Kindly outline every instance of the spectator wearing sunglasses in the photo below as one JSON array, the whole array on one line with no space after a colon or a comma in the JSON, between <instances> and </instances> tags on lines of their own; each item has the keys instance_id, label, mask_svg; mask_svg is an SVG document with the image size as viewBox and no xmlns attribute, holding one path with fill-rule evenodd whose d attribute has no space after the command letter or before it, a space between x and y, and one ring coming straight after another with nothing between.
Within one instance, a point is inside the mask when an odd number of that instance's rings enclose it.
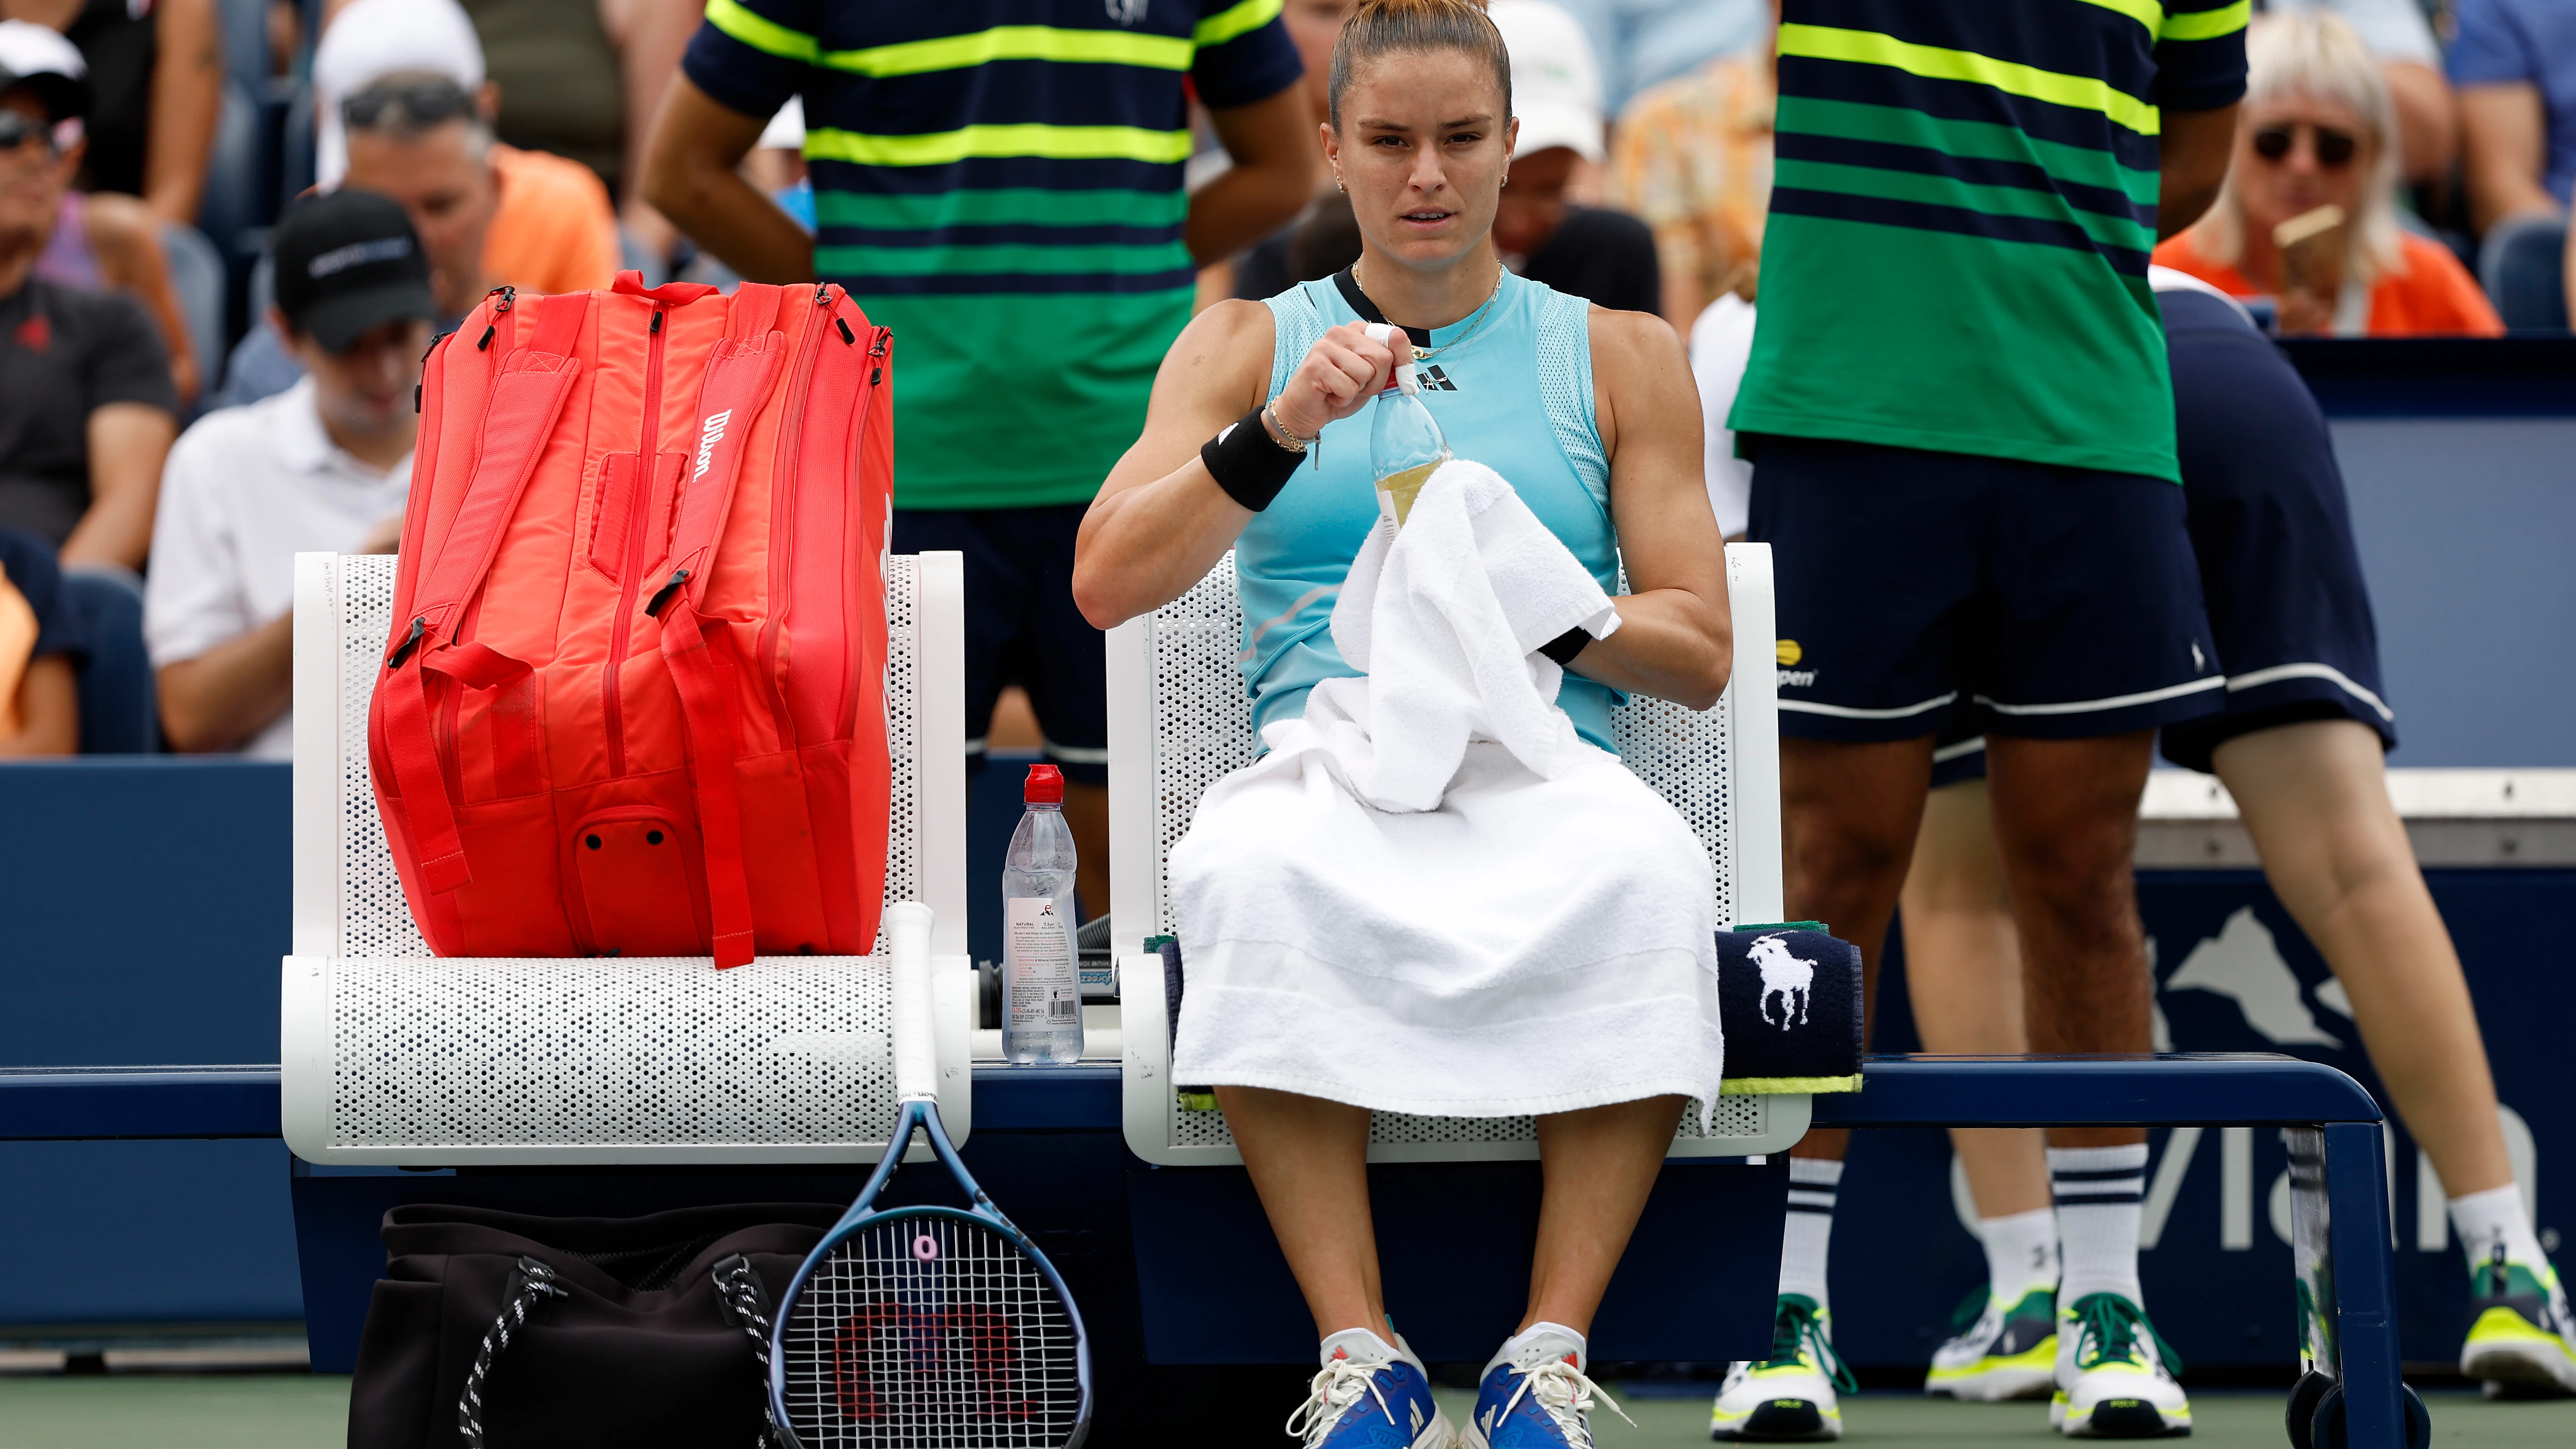
<instances>
[{"instance_id":1,"label":"spectator wearing sunglasses","mask_svg":"<svg viewBox=\"0 0 2576 1449\"><path fill-rule=\"evenodd\" d=\"M2240 113L2235 157L2218 201L2197 225L2158 246L2153 259L2240 297L2275 297L2279 331L2285 335L2495 335L2503 325L2472 277L2443 246L2400 229L2392 197L2398 174L2391 101L2379 68L2349 24L2331 13L2312 11L2264 17L2248 34L2249 89Z\"/></svg>"}]
</instances>

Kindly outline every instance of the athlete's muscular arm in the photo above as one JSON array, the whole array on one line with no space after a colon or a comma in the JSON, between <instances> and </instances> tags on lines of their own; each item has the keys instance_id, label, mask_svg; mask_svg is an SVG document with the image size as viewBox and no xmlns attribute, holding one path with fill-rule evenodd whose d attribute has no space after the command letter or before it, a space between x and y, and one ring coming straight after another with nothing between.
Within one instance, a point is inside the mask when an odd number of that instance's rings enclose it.
<instances>
[{"instance_id":1,"label":"athlete's muscular arm","mask_svg":"<svg viewBox=\"0 0 2576 1449\"><path fill-rule=\"evenodd\" d=\"M1220 488L1199 456L1202 444L1265 400L1275 331L1269 309L1259 302L1225 301L1197 315L1176 342L1158 372L1143 433L1116 465L1088 510L1078 537L1073 589L1078 608L1095 627L1106 629L1159 607L1187 591L1215 564L1254 515ZM1319 339L1279 397L1276 412L1292 433L1305 438L1358 410L1385 384L1402 333L1384 344L1368 340L1362 323L1333 328ZM1286 488L1297 489L1308 475L1303 463Z\"/></svg>"},{"instance_id":2,"label":"athlete's muscular arm","mask_svg":"<svg viewBox=\"0 0 2576 1449\"><path fill-rule=\"evenodd\" d=\"M1670 699L1697 710L1716 704L1730 675L1732 638L1723 542L1708 500L1704 478L1703 435L1698 393L1677 333L1655 316L1593 308L1589 316L1598 430L1611 461L1610 508L1632 595L1617 600L1622 626L1608 638L1590 643L1573 659L1572 671L1618 689Z\"/></svg>"},{"instance_id":3,"label":"athlete's muscular arm","mask_svg":"<svg viewBox=\"0 0 2576 1449\"><path fill-rule=\"evenodd\" d=\"M2160 156L2160 192L2157 219L2158 240L2168 238L2195 224L2215 201L2233 155L2238 107L2232 103L2225 107L2200 111L2165 110L2161 115Z\"/></svg>"}]
</instances>

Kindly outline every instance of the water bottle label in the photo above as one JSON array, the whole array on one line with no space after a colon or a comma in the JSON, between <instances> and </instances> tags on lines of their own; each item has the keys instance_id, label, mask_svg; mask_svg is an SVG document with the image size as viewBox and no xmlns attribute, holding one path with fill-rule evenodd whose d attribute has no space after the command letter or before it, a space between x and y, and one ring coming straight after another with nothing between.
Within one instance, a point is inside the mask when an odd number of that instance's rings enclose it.
<instances>
[{"instance_id":1,"label":"water bottle label","mask_svg":"<svg viewBox=\"0 0 2576 1449\"><path fill-rule=\"evenodd\" d=\"M1011 897L1006 899L1007 958L1011 975L1009 998L1009 1024L1016 1029L1049 1029L1080 1024L1080 990L1072 922L1059 909L1059 901L1048 897Z\"/></svg>"}]
</instances>

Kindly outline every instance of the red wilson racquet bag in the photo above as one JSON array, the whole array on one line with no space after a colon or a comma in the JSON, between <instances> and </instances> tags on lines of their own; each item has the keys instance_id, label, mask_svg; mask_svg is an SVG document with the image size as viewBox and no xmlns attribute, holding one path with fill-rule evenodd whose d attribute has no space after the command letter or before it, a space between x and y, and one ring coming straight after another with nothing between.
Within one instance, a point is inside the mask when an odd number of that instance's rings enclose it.
<instances>
[{"instance_id":1,"label":"red wilson racquet bag","mask_svg":"<svg viewBox=\"0 0 2576 1449\"><path fill-rule=\"evenodd\" d=\"M499 289L431 352L389 638L368 719L373 784L411 912L433 951L457 956L706 955L729 967L760 953L867 954L879 927L889 812L883 563L892 481L890 338L835 286L645 287L628 271L610 291L523 298Z\"/></svg>"}]
</instances>

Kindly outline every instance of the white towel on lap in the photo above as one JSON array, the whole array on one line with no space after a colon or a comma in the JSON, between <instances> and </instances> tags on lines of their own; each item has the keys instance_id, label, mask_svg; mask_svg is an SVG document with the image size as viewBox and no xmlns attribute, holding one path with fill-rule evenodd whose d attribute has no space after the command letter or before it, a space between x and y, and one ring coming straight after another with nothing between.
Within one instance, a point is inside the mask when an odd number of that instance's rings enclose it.
<instances>
[{"instance_id":1,"label":"white towel on lap","mask_svg":"<svg viewBox=\"0 0 2576 1449\"><path fill-rule=\"evenodd\" d=\"M1304 718L1271 724L1265 758L1210 787L1169 861L1189 970L1173 1069L1175 1081L1272 1087L1386 1110L1449 1116L1514 1116L1679 1093L1712 1104L1722 1075L1711 866L1688 824L1612 755L1582 741L1554 699L1563 673L1534 649L1575 626L1602 638L1618 626L1611 599L1494 472L1454 461L1427 482L1399 534L1383 519L1355 560L1332 617L1336 646L1367 677L1327 680L1312 691Z\"/></svg>"}]
</instances>

